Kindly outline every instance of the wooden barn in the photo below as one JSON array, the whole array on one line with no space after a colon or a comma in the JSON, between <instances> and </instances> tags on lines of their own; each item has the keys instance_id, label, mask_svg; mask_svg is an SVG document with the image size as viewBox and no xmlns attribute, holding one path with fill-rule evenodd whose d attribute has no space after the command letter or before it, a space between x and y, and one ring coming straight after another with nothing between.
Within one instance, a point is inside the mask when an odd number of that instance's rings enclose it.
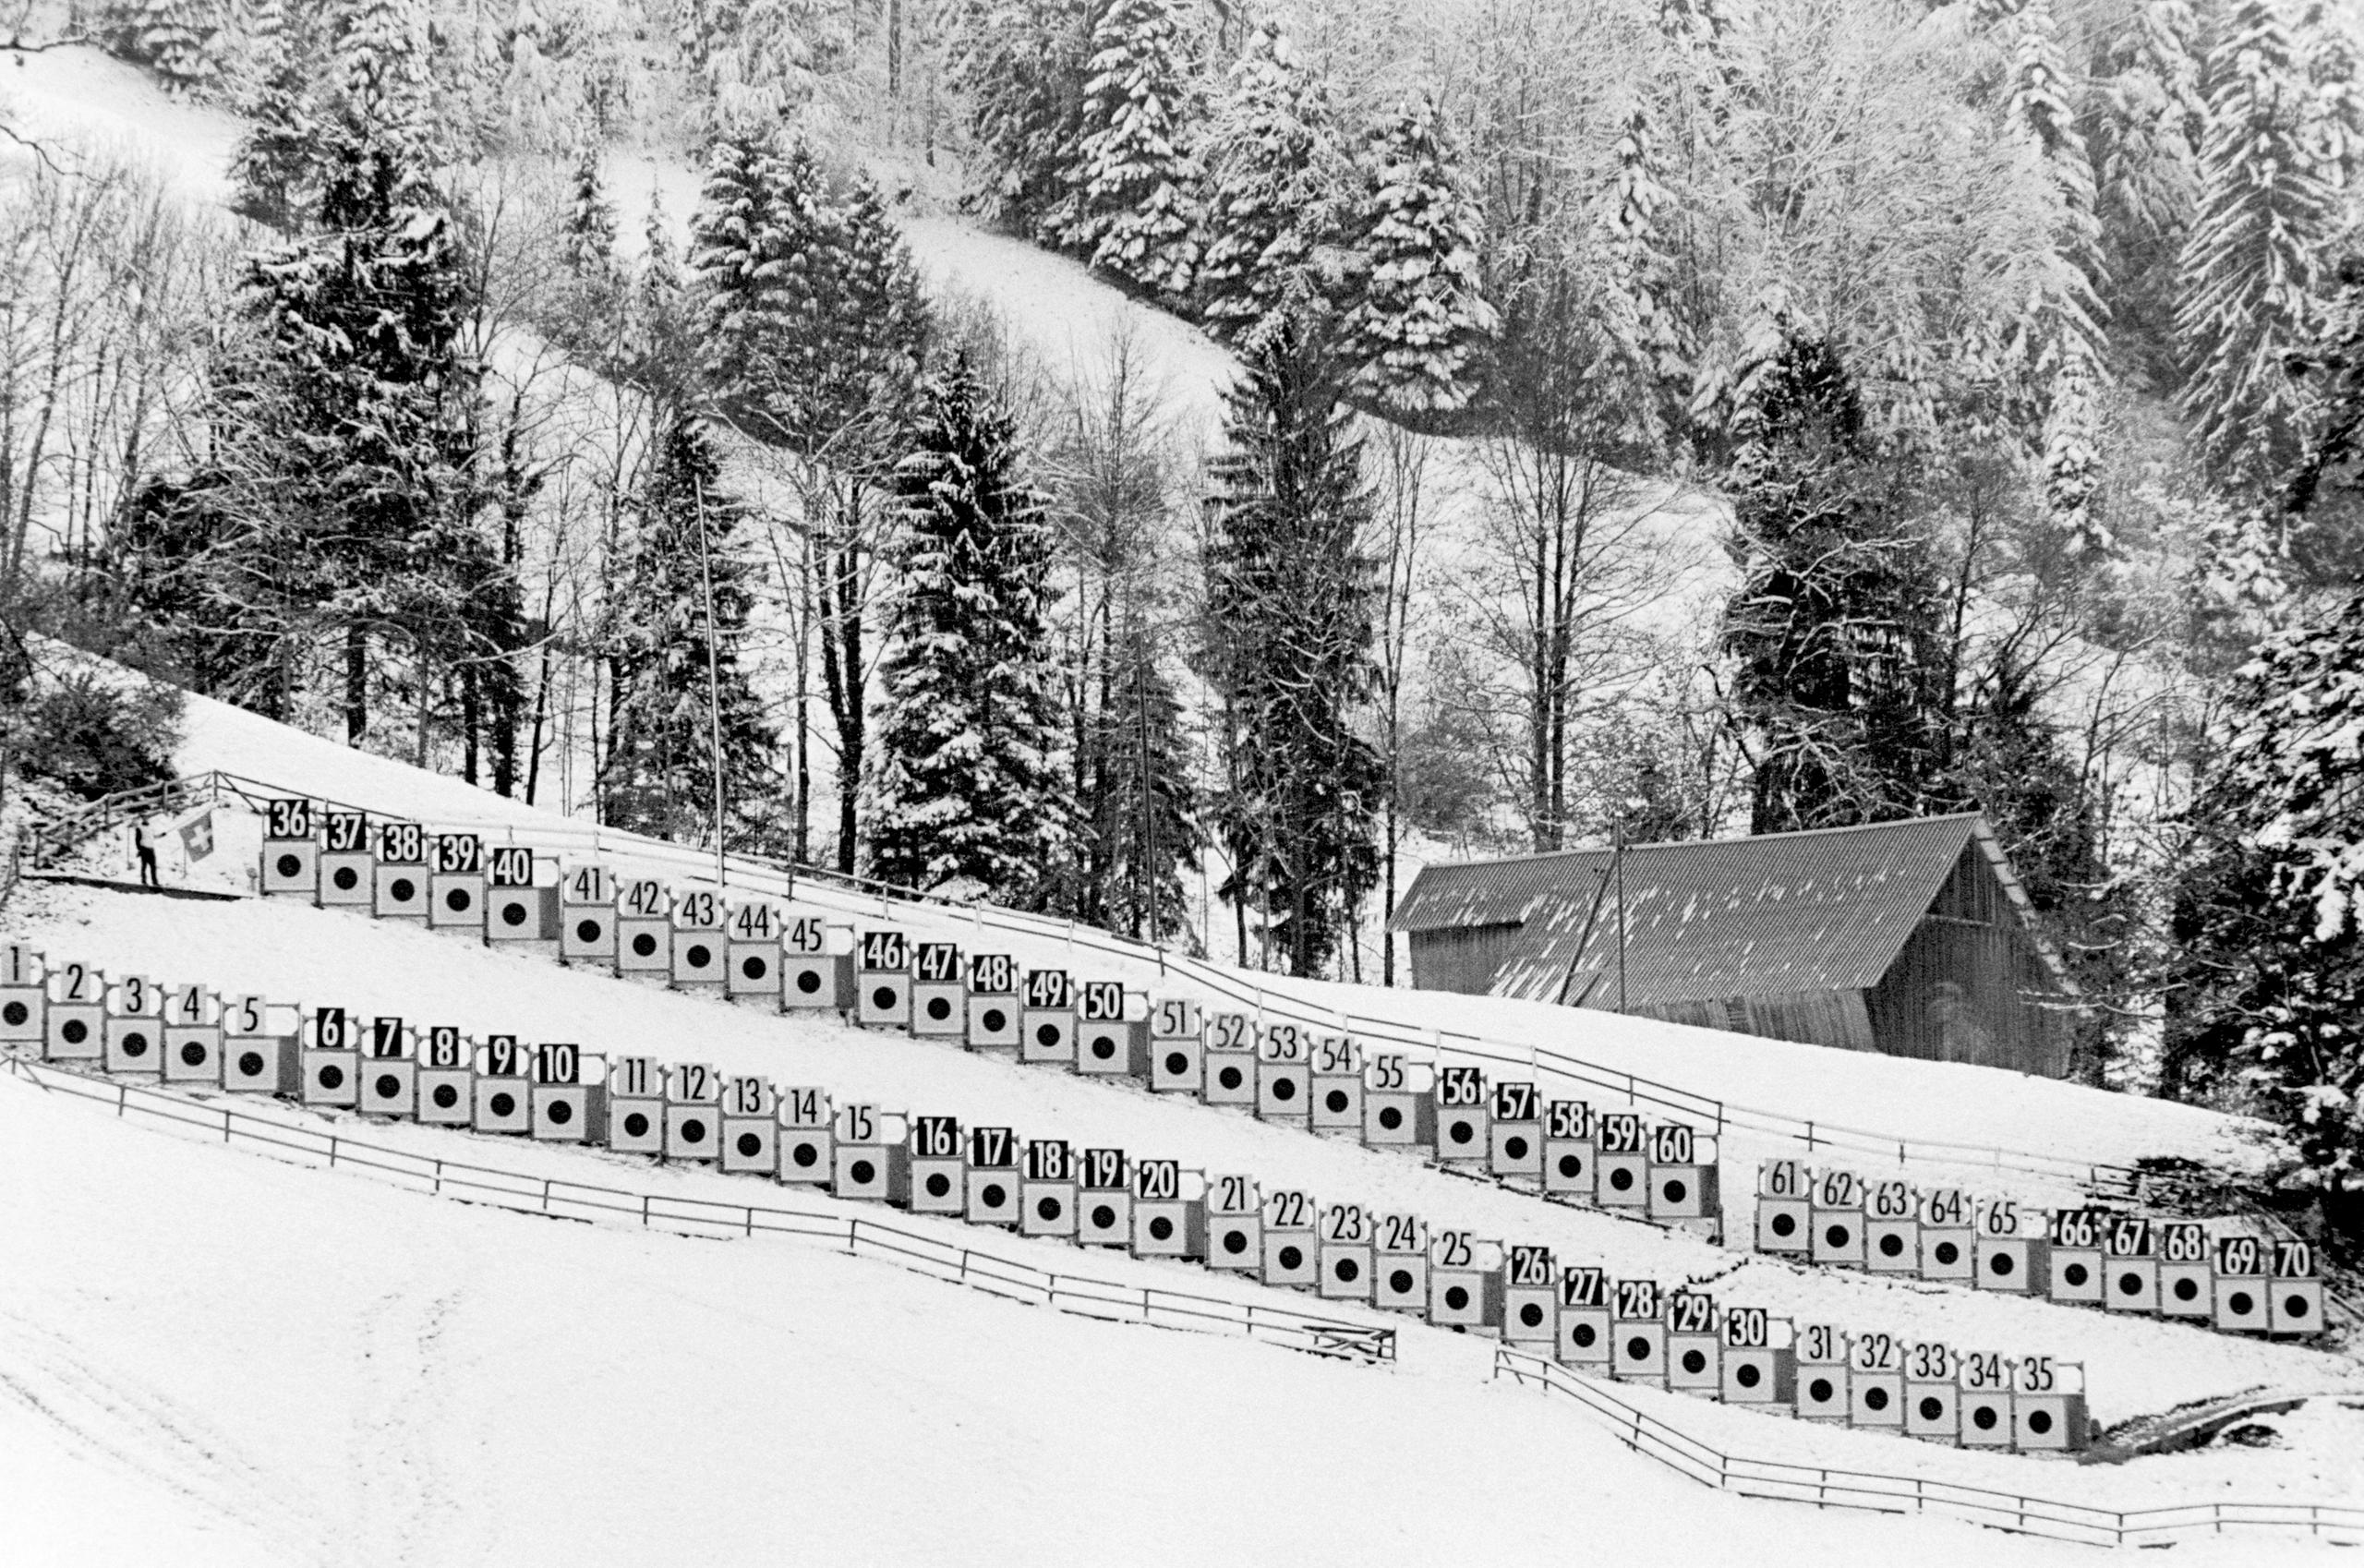
<instances>
[{"instance_id":1,"label":"wooden barn","mask_svg":"<svg viewBox=\"0 0 2364 1568\"><path fill-rule=\"evenodd\" d=\"M2033 911L1989 825L1976 813L1733 839L1627 846L1621 858L1602 849L1425 867L1411 884L1390 925L1407 935L1414 985L1619 1011L1755 1035L1900 1055L1995 1066L2056 1078L2067 1072L2073 984L2037 929Z\"/></svg>"}]
</instances>

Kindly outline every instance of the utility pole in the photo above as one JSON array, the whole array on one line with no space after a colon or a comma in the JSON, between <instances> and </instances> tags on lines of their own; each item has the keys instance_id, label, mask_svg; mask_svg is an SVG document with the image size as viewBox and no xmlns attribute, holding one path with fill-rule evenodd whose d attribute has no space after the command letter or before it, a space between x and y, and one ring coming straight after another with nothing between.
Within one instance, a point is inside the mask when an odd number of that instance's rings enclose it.
<instances>
[{"instance_id":1,"label":"utility pole","mask_svg":"<svg viewBox=\"0 0 2364 1568\"><path fill-rule=\"evenodd\" d=\"M1616 876L1618 1010L1622 1015L1627 1008L1626 966L1626 909L1623 868L1624 842L1624 827L1622 812L1615 822L1613 863Z\"/></svg>"},{"instance_id":2,"label":"utility pole","mask_svg":"<svg viewBox=\"0 0 2364 1568\"><path fill-rule=\"evenodd\" d=\"M1157 918L1158 872L1155 839L1157 821L1152 768L1149 719L1146 696L1146 664L1154 646L1145 627L1140 646L1136 650L1136 694L1140 752L1139 776L1141 799L1141 874L1146 885L1144 897L1137 900L1137 908L1146 907L1147 927L1144 939L1155 946L1159 934Z\"/></svg>"},{"instance_id":3,"label":"utility pole","mask_svg":"<svg viewBox=\"0 0 2364 1568\"><path fill-rule=\"evenodd\" d=\"M713 779L715 847L718 887L726 885L725 810L724 766L721 730L715 606L703 488L701 481L694 481L700 566L705 611L705 636L709 674L711 758Z\"/></svg>"}]
</instances>

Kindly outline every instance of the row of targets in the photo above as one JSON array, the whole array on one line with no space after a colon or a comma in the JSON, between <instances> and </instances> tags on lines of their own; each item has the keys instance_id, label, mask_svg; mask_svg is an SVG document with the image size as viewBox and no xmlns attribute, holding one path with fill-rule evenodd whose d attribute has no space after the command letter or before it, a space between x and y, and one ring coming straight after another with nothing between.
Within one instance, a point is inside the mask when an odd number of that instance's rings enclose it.
<instances>
[{"instance_id":1,"label":"row of targets","mask_svg":"<svg viewBox=\"0 0 2364 1568\"><path fill-rule=\"evenodd\" d=\"M1902 1179L1871 1179L1840 1166L1809 1167L1796 1160L1767 1160L1759 1165L1755 1241L1757 1251L1814 1264L1936 1281L2106 1310L2184 1321L2226 1333L2308 1338L2326 1331L2325 1296L2314 1248L2303 1240L2265 1236L2247 1220L2169 1220L2101 1208L2034 1209L2005 1198L1978 1198L1956 1188L1923 1189Z\"/></svg>"},{"instance_id":2,"label":"row of targets","mask_svg":"<svg viewBox=\"0 0 2364 1568\"><path fill-rule=\"evenodd\" d=\"M657 878L618 876L603 864L558 861L522 848L332 812L317 824L307 802L278 801L268 814L261 887L266 892L547 952L567 964L766 1008L838 1013L862 1028L894 1031L1091 1077L1118 1078L1312 1132L1421 1154L1450 1169L1525 1186L1551 1198L1723 1238L1716 1140L1688 1127L1543 1097L1535 1082L1489 1080L1478 1067L1413 1063L1400 1055L1370 1054L1346 1034L1147 993L944 941L926 941L888 923L856 923L766 899L671 887Z\"/></svg>"},{"instance_id":3,"label":"row of targets","mask_svg":"<svg viewBox=\"0 0 2364 1568\"><path fill-rule=\"evenodd\" d=\"M120 976L7 947L0 1026L19 1047L39 1041L46 1058L128 1079L282 1098L316 1109L645 1155L1041 1238L1194 1263L1262 1285L1486 1334L1583 1372L1766 1411L1975 1446L2039 1451L2078 1449L2089 1435L2081 1386L2043 1359L1962 1355L1902 1341L1773 1320L1761 1309L1719 1304L1707 1293L1562 1263L1549 1248L1506 1244L1257 1181L988 1126L835 1101L826 1091L635 1055L609 1060L565 1043L536 1043L325 1006L305 1007Z\"/></svg>"}]
</instances>

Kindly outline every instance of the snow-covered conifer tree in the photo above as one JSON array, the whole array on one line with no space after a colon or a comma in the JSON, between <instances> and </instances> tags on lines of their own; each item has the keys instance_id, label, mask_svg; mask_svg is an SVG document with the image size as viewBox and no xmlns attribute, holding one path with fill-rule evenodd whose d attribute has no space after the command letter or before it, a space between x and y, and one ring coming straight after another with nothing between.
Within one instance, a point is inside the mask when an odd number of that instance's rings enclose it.
<instances>
[{"instance_id":1,"label":"snow-covered conifer tree","mask_svg":"<svg viewBox=\"0 0 2364 1568\"><path fill-rule=\"evenodd\" d=\"M2327 183L2343 191L2353 185L2364 160L2364 46L2359 44L2351 7L2311 0L2299 16L2296 40L2312 96L2311 127L2320 167Z\"/></svg>"},{"instance_id":2,"label":"snow-covered conifer tree","mask_svg":"<svg viewBox=\"0 0 2364 1568\"><path fill-rule=\"evenodd\" d=\"M1662 244L1658 214L1672 199L1661 180L1654 128L1647 111L1638 105L1631 110L1614 151L1616 178L1606 223L1608 329L1627 366L1632 384L1655 389L1659 408L1645 424L1662 427L1665 414L1681 408L1689 396L1694 377L1693 356L1671 308L1676 271Z\"/></svg>"},{"instance_id":3,"label":"snow-covered conifer tree","mask_svg":"<svg viewBox=\"0 0 2364 1568\"><path fill-rule=\"evenodd\" d=\"M234 150L230 174L234 191L233 210L252 221L283 232L293 229L311 208L318 174L320 120L312 102L308 73L295 54L283 30L270 34L259 46L253 66L253 81L245 108L247 124Z\"/></svg>"},{"instance_id":4,"label":"snow-covered conifer tree","mask_svg":"<svg viewBox=\"0 0 2364 1568\"><path fill-rule=\"evenodd\" d=\"M657 438L653 462L635 497L613 575L608 656L614 689L612 727L601 769L602 821L684 841L715 841L715 729L718 699L725 843L739 847L761 846L764 826L774 818L776 737L742 666L755 568L742 555L744 505L723 490L709 438L690 411L674 410Z\"/></svg>"},{"instance_id":5,"label":"snow-covered conifer tree","mask_svg":"<svg viewBox=\"0 0 2364 1568\"><path fill-rule=\"evenodd\" d=\"M1755 375L1738 424L1743 440L1731 482L1735 514L1730 549L1743 575L1728 601L1721 641L1733 664L1731 699L1755 764L1751 831L1764 833L1873 821L1918 811L1937 771L1938 663L1934 655L1937 595L1924 547L1897 505L1893 486L1869 437L1852 380L1827 344L1792 332L1777 357Z\"/></svg>"},{"instance_id":6,"label":"snow-covered conifer tree","mask_svg":"<svg viewBox=\"0 0 2364 1568\"><path fill-rule=\"evenodd\" d=\"M2170 1044L2201 1058L2201 1072L2235 1073L2298 1148L2304 1164L2301 1184L2334 1199L2364 1188L2364 1036L2354 1025L2364 1006L2364 766L2354 738L2364 726L2364 596L2350 593L2329 613L2270 638L2239 679L2226 711L2235 717L2221 766L2193 812L2203 839L2178 887L2177 927L2191 958Z\"/></svg>"},{"instance_id":7,"label":"snow-covered conifer tree","mask_svg":"<svg viewBox=\"0 0 2364 1568\"><path fill-rule=\"evenodd\" d=\"M1268 939L1294 974L1321 973L1379 875L1372 827L1386 783L1381 758L1358 729L1376 678L1374 643L1378 589L1365 538L1371 504L1337 356L1313 338L1328 327L1321 319L1288 313L1244 354L1244 376L1226 394L1225 449L1211 467L1204 566L1207 579L1208 675L1219 696L1218 739L1225 780L1214 816L1235 870L1222 891L1239 911L1261 911Z\"/></svg>"},{"instance_id":8,"label":"snow-covered conifer tree","mask_svg":"<svg viewBox=\"0 0 2364 1568\"><path fill-rule=\"evenodd\" d=\"M2019 354L2042 411L2041 448L2048 507L2056 524L2087 549L2106 542L2093 506L2099 470L2100 403L2107 386L2105 326L2108 312L2101 292L2106 278L2092 161L2068 96L2069 82L2049 0L2017 0L2008 39L2013 55L2009 116L2038 159L2052 210L2051 254L2044 259L2039 301L2020 330L2026 336Z\"/></svg>"},{"instance_id":9,"label":"snow-covered conifer tree","mask_svg":"<svg viewBox=\"0 0 2364 1568\"><path fill-rule=\"evenodd\" d=\"M2236 484L2266 485L2289 467L2301 438L2303 403L2284 368L2285 357L2306 343L2321 249L2334 224L2333 202L2310 129L2312 98L2281 14L2272 0L2242 0L2225 19L2209 65L2209 121L2201 152L2201 191L2197 220L2182 249L2176 329L2190 368L2178 401L2204 457L2219 475Z\"/></svg>"},{"instance_id":10,"label":"snow-covered conifer tree","mask_svg":"<svg viewBox=\"0 0 2364 1568\"><path fill-rule=\"evenodd\" d=\"M1075 188L1059 237L1092 266L1154 295L1179 296L1188 291L1198 261L1201 174L1190 144L1197 134L1188 66L1174 0L1108 0L1094 27L1073 178Z\"/></svg>"},{"instance_id":11,"label":"snow-covered conifer tree","mask_svg":"<svg viewBox=\"0 0 2364 1568\"><path fill-rule=\"evenodd\" d=\"M141 0L136 22L136 50L173 88L198 89L211 81L219 72L216 52L222 19L211 0Z\"/></svg>"},{"instance_id":12,"label":"snow-covered conifer tree","mask_svg":"<svg viewBox=\"0 0 2364 1568\"><path fill-rule=\"evenodd\" d=\"M718 136L709 147L700 201L692 220L688 263L703 299L699 336L706 372L724 411L741 428L761 435L769 428L775 345L793 315L794 268L808 258L817 220L809 196L767 133Z\"/></svg>"},{"instance_id":13,"label":"snow-covered conifer tree","mask_svg":"<svg viewBox=\"0 0 2364 1568\"><path fill-rule=\"evenodd\" d=\"M459 332L472 285L452 225L433 187L427 123L424 22L408 0L360 0L336 18L331 101L323 121L318 199L296 238L250 259L243 305L266 343L259 378L272 387L283 418L250 434L260 449L246 459L276 477L278 500L313 538L332 588L320 613L340 630L345 737L356 745L368 735L375 692L390 679L380 656L388 645L416 659L408 678L428 682L478 653L475 585L492 576L474 514L487 493L473 476L478 368L464 353Z\"/></svg>"},{"instance_id":14,"label":"snow-covered conifer tree","mask_svg":"<svg viewBox=\"0 0 2364 1568\"><path fill-rule=\"evenodd\" d=\"M1446 141L1435 100L1426 97L1372 127L1362 155L1365 187L1357 230L1361 291L1346 320L1359 390L1384 406L1405 412L1450 411L1463 406L1471 395L1480 348L1496 328L1495 311L1480 293L1478 259L1483 219Z\"/></svg>"},{"instance_id":15,"label":"snow-covered conifer tree","mask_svg":"<svg viewBox=\"0 0 2364 1568\"><path fill-rule=\"evenodd\" d=\"M1021 235L1055 239L1070 213L1094 18L1094 0L960 0L955 19L949 58L951 83L969 102L979 183L967 199L970 206Z\"/></svg>"},{"instance_id":16,"label":"snow-covered conifer tree","mask_svg":"<svg viewBox=\"0 0 2364 1568\"><path fill-rule=\"evenodd\" d=\"M1244 344L1258 339L1281 308L1339 304L1354 197L1354 175L1327 92L1275 23L1266 23L1255 32L1219 106L1209 184L1205 245L1196 283L1209 328L1228 341Z\"/></svg>"},{"instance_id":17,"label":"snow-covered conifer tree","mask_svg":"<svg viewBox=\"0 0 2364 1568\"><path fill-rule=\"evenodd\" d=\"M606 189L597 141L587 139L577 152L573 175L573 199L563 226L561 255L568 268L579 277L604 276L614 269L618 215Z\"/></svg>"},{"instance_id":18,"label":"snow-covered conifer tree","mask_svg":"<svg viewBox=\"0 0 2364 1568\"><path fill-rule=\"evenodd\" d=\"M2190 221L2197 187L2197 143L2206 115L2192 47L2197 27L2189 0L2142 0L2107 46L2100 94L2097 142L2093 149L2099 202L2104 214L2133 235L2171 246L2178 244Z\"/></svg>"},{"instance_id":19,"label":"snow-covered conifer tree","mask_svg":"<svg viewBox=\"0 0 2364 1568\"><path fill-rule=\"evenodd\" d=\"M1041 496L1021 475L1010 416L991 400L963 354L926 389L915 448L896 471L902 513L891 556L900 580L889 621L867 784L869 866L882 879L925 887L959 883L1003 901L1038 906L1055 888L1072 828L1048 612L1053 544Z\"/></svg>"}]
</instances>

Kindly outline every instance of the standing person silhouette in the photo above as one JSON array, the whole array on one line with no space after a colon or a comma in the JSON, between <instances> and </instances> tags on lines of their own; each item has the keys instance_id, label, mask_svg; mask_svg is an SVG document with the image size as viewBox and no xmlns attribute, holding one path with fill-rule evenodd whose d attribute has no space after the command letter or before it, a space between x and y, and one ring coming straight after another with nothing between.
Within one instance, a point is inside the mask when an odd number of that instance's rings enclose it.
<instances>
[{"instance_id":1,"label":"standing person silhouette","mask_svg":"<svg viewBox=\"0 0 2364 1568\"><path fill-rule=\"evenodd\" d=\"M153 838L143 823L135 823L133 829L133 841L138 859L139 876L142 887L160 887L157 853Z\"/></svg>"}]
</instances>

